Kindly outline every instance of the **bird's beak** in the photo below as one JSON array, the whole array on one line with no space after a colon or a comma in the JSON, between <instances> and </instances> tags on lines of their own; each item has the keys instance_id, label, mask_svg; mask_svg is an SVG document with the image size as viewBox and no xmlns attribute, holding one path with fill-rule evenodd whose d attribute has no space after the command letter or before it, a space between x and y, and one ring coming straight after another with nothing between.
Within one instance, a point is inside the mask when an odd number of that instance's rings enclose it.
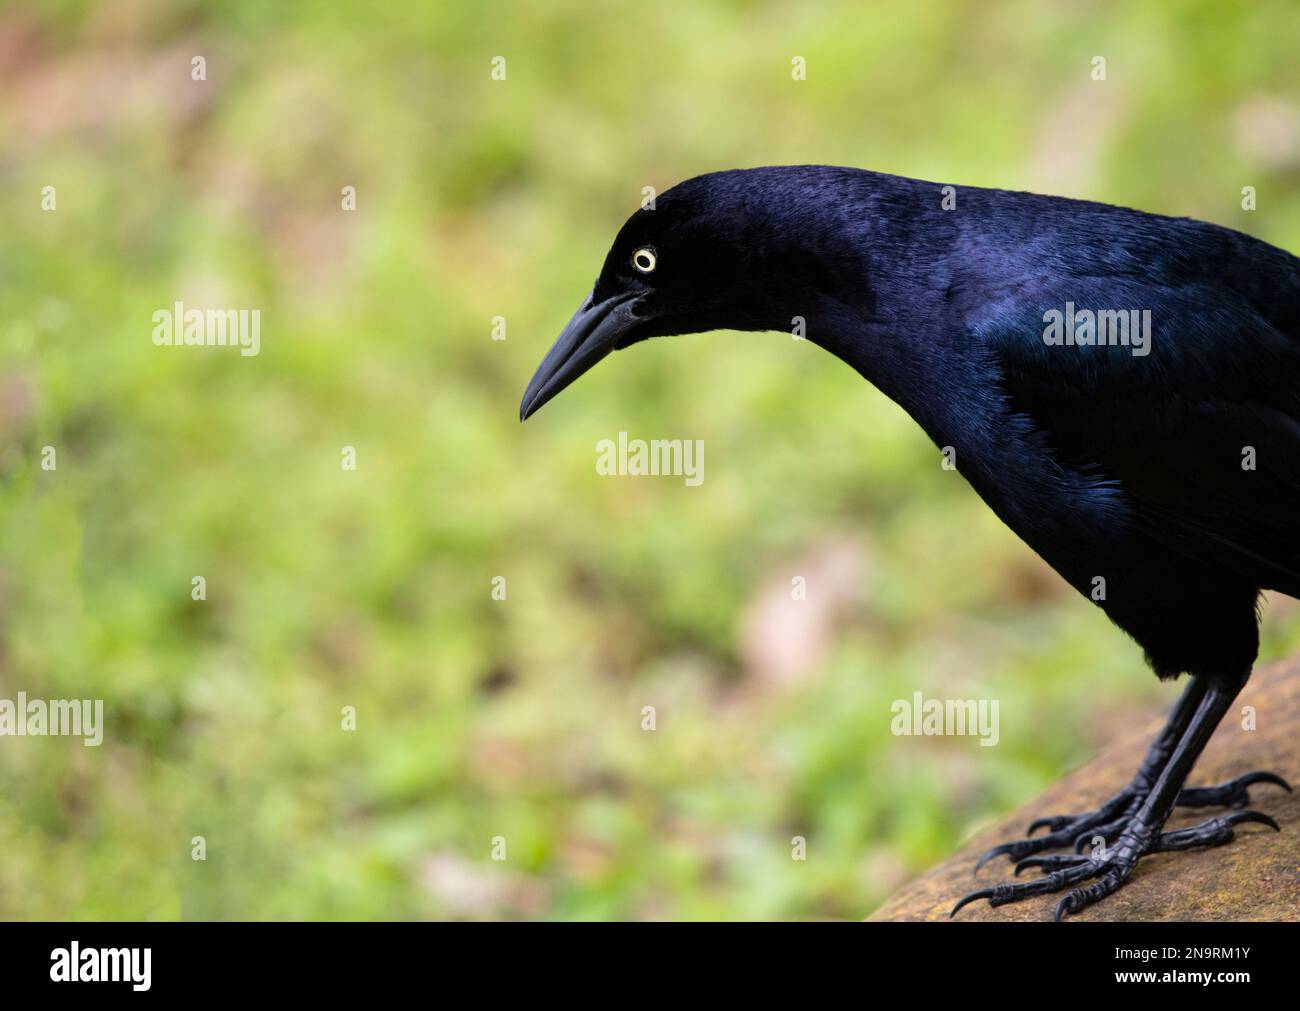
<instances>
[{"instance_id":1,"label":"bird's beak","mask_svg":"<svg viewBox=\"0 0 1300 1011\"><path fill-rule=\"evenodd\" d=\"M534 374L524 394L520 407L520 421L525 420L542 406L613 350L618 337L639 319L634 315L635 293L620 293L597 303L590 294L553 344Z\"/></svg>"}]
</instances>

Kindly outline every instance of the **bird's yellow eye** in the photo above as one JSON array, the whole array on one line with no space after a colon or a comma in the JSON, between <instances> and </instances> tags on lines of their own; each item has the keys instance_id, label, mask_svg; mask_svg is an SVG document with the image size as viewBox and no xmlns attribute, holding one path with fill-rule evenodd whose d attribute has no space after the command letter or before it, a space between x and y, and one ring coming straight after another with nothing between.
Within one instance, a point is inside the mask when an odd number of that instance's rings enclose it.
<instances>
[{"instance_id":1,"label":"bird's yellow eye","mask_svg":"<svg viewBox=\"0 0 1300 1011\"><path fill-rule=\"evenodd\" d=\"M649 273L654 270L657 262L657 258L653 250L647 247L643 247L636 250L632 256L632 264L637 271L644 273Z\"/></svg>"}]
</instances>

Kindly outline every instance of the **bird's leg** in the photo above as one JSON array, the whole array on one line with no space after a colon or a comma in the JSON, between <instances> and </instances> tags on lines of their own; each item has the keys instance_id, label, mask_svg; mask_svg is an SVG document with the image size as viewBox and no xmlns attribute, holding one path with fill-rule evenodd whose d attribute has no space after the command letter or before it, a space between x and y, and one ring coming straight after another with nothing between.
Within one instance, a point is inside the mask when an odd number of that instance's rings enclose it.
<instances>
[{"instance_id":1,"label":"bird's leg","mask_svg":"<svg viewBox=\"0 0 1300 1011\"><path fill-rule=\"evenodd\" d=\"M1207 689L1203 679L1192 678L1177 701L1165 725L1147 752L1129 784L1095 810L1079 814L1050 816L1037 819L1028 826L1027 838L999 845L984 853L976 863L976 872L993 858L1004 854L1019 865L1017 872L1025 866L1057 866L1062 862L1055 859L1023 862L1026 858L1050 849L1072 846L1078 854L1088 847L1112 842L1145 799L1190 723ZM1273 783L1291 792L1291 786L1277 774L1266 772L1251 772L1216 786L1184 788L1177 797L1176 805L1190 807L1219 806L1244 807L1249 803L1248 786L1258 783ZM1048 834L1034 837L1036 830L1046 827Z\"/></svg>"},{"instance_id":2,"label":"bird's leg","mask_svg":"<svg viewBox=\"0 0 1300 1011\"><path fill-rule=\"evenodd\" d=\"M1206 683L1197 690L1198 704L1182 735L1140 803L1125 818L1114 844L1090 855L1037 858L1029 863L1047 868L1051 872L1036 880L999 885L968 894L954 908L953 913L969 902L985 897L995 906L1076 886L1056 906L1056 919L1075 913L1117 890L1129 878L1140 857L1149 853L1184 849L1202 845L1221 845L1233 839L1233 825L1255 821L1279 829L1273 820L1258 812L1248 811L1210 820L1190 828L1167 832L1161 830L1181 792L1183 782L1217 726L1240 690ZM1098 879L1085 886L1082 882Z\"/></svg>"}]
</instances>

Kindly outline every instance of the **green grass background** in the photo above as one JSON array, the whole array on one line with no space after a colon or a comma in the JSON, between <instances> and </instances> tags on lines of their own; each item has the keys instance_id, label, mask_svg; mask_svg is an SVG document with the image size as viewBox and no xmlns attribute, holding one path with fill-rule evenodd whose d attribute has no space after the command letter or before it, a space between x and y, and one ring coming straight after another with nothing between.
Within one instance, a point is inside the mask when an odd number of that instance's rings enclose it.
<instances>
[{"instance_id":1,"label":"green grass background","mask_svg":"<svg viewBox=\"0 0 1300 1011\"><path fill-rule=\"evenodd\" d=\"M775 163L842 163L960 184L1032 189L1206 218L1300 251L1300 77L1292 3L660 3L127 3L0 6L0 696L104 698L108 728L98 750L65 738L0 738L0 916L7 918L861 918L905 879L1093 752L1131 714L1172 696L1143 669L1139 651L1003 528L902 412L830 357L781 335L717 334L658 341L615 356L521 427L517 400L541 354L589 288L614 233L642 193L708 170ZM155 348L150 314L174 302L262 309L262 354ZM1001 701L1001 742L891 736L889 704L912 694ZM598 476L594 444L617 435L705 440L706 481ZM1266 659L1300 646L1300 611L1278 599L1265 616ZM783 591L795 574L809 579L802 613ZM190 600L192 576L206 577L208 600ZM1258 211L1241 210L1244 185L1258 188ZM192 56L206 57L207 81L190 80ZM342 446L357 447L357 471L340 468ZM42 446L56 447L57 471L40 469ZM657 730L641 730L642 706L656 706ZM790 79L794 55L807 58L807 81ZM340 729L342 707L356 707L357 731ZM339 208L346 185L357 187L357 211ZM41 210L43 186L56 187L57 211ZM495 55L507 57L506 81L489 76ZM491 599L492 577L506 577L507 600ZM791 859L792 837L807 839L807 860Z\"/></svg>"}]
</instances>

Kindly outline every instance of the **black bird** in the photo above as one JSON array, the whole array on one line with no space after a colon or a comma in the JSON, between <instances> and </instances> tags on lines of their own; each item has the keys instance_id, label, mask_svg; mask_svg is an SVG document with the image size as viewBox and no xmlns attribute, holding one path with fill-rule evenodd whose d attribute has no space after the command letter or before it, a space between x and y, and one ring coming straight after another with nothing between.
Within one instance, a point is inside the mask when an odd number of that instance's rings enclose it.
<instances>
[{"instance_id":1,"label":"black bird","mask_svg":"<svg viewBox=\"0 0 1300 1011\"><path fill-rule=\"evenodd\" d=\"M1262 241L1220 226L1096 203L1002 190L959 188L836 166L790 166L719 172L681 182L622 225L590 294L545 357L522 398L523 421L610 352L651 337L721 329L788 332L802 316L806 338L843 360L910 413L1003 522L1139 644L1159 679L1190 675L1183 695L1129 785L1093 811L1038 820L1025 838L989 851L1046 872L1041 877L975 891L952 910L981 897L996 905L1069 889L1056 906L1057 920L1121 888L1145 853L1225 844L1241 822L1277 823L1256 811L1239 811L1171 832L1162 829L1174 805L1245 807L1253 783L1288 784L1274 773L1251 773L1217 786L1184 788L1189 770L1248 678L1258 650L1258 601L1263 588L1300 598L1300 260ZM1063 846L1074 854L1033 856ZM1106 844L1082 853L1097 836Z\"/></svg>"}]
</instances>

